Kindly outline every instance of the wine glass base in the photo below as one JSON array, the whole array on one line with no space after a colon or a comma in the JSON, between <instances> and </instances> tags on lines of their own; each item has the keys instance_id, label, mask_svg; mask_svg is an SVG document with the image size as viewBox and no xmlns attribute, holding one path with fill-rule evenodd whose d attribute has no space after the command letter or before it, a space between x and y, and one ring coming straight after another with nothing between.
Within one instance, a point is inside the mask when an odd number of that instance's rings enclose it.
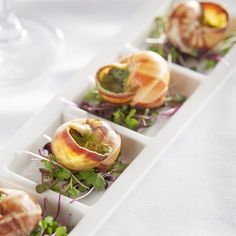
<instances>
[{"instance_id":1,"label":"wine glass base","mask_svg":"<svg viewBox=\"0 0 236 236\"><path fill-rule=\"evenodd\" d=\"M18 17L22 25L23 29L21 38L14 41L5 42L0 42L0 85L16 85L39 78L53 70L59 52L61 40L63 39L63 35L61 31L52 27L40 20L33 18Z\"/></svg>"}]
</instances>

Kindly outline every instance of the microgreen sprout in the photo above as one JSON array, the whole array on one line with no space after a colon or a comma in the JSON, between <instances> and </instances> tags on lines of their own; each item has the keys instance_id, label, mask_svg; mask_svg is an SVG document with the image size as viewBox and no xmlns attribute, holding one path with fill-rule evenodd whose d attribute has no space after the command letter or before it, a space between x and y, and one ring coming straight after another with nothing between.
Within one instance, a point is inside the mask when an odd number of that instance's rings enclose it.
<instances>
[{"instance_id":1,"label":"microgreen sprout","mask_svg":"<svg viewBox=\"0 0 236 236\"><path fill-rule=\"evenodd\" d=\"M50 235L59 236L66 236L68 235L69 227L65 225L62 221L57 220L58 217L60 213L61 203L61 194L59 194L57 207L57 211L55 217L46 214L48 201L47 198L44 198L44 202L42 214L42 218L39 222L35 228L31 233L30 236L46 236ZM71 215L70 213L69 216Z\"/></svg>"},{"instance_id":2,"label":"microgreen sprout","mask_svg":"<svg viewBox=\"0 0 236 236\"><path fill-rule=\"evenodd\" d=\"M68 230L66 226L61 226L59 222L58 222L51 216L47 216L40 220L40 221L37 226L30 235L31 236L44 236L48 235L63 236L67 236L68 234Z\"/></svg>"},{"instance_id":3,"label":"microgreen sprout","mask_svg":"<svg viewBox=\"0 0 236 236\"><path fill-rule=\"evenodd\" d=\"M79 107L91 113L101 117L112 121L118 124L133 130L139 131L140 129L145 128L152 126L157 119L160 112L164 109L169 108L173 108L178 107L183 104L186 99L186 97L182 95L177 93L173 95L167 97L165 104L162 107L153 109L136 107L131 106L127 105L117 105L109 103L103 100L99 95L98 91L95 89L88 92L85 96L82 102ZM91 96L91 94L95 94L97 96Z\"/></svg>"},{"instance_id":4,"label":"microgreen sprout","mask_svg":"<svg viewBox=\"0 0 236 236\"><path fill-rule=\"evenodd\" d=\"M39 150L40 155L27 151L22 151L22 152L33 156L39 158L43 166L44 167L39 168L39 172L41 173L41 183L36 186L36 190L38 193L42 193L50 189L54 191L59 193L59 196L63 195L75 200L79 200L87 196L94 191L102 191L106 189L124 170L128 165L123 163L119 160L116 160L114 164L106 171L100 171L96 169L92 169L84 171L72 171L64 167L57 162L55 157L51 151L51 143L46 143L43 148ZM49 156L41 156L42 153L47 153Z\"/></svg>"}]
</instances>

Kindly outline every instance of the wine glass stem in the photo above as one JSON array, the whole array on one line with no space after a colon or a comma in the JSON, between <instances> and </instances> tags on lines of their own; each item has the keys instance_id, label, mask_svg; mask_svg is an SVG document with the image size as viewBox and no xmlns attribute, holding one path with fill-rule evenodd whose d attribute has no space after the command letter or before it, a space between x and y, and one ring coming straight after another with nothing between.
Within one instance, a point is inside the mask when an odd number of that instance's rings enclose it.
<instances>
[{"instance_id":1,"label":"wine glass stem","mask_svg":"<svg viewBox=\"0 0 236 236\"><path fill-rule=\"evenodd\" d=\"M21 38L25 31L22 27L11 6L9 2L9 0L0 0L0 43L3 42L8 42L17 40Z\"/></svg>"}]
</instances>

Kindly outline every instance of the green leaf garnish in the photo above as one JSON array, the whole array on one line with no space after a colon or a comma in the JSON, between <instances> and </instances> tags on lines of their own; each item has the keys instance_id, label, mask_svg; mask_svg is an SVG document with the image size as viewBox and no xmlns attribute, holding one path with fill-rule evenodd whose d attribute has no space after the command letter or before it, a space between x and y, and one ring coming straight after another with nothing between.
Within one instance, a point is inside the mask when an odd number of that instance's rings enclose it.
<instances>
[{"instance_id":1,"label":"green leaf garnish","mask_svg":"<svg viewBox=\"0 0 236 236\"><path fill-rule=\"evenodd\" d=\"M50 161L44 160L40 161L43 163L45 168L49 171L51 171L53 166L53 165Z\"/></svg>"},{"instance_id":2,"label":"green leaf garnish","mask_svg":"<svg viewBox=\"0 0 236 236\"><path fill-rule=\"evenodd\" d=\"M134 117L134 116L136 113L136 109L131 109L128 115L126 116L124 121L127 127L131 129L136 129L138 126L138 122Z\"/></svg>"},{"instance_id":3,"label":"green leaf garnish","mask_svg":"<svg viewBox=\"0 0 236 236\"><path fill-rule=\"evenodd\" d=\"M118 124L122 124L125 118L125 114L120 110L122 109L119 109L114 112L113 113L113 121Z\"/></svg>"},{"instance_id":4,"label":"green leaf garnish","mask_svg":"<svg viewBox=\"0 0 236 236\"><path fill-rule=\"evenodd\" d=\"M76 200L80 195L81 193L92 192L93 189L99 191L106 190L104 189L108 186L108 182L113 182L124 170L128 164L124 164L117 159L112 166L108 170L101 172L95 169L92 169L84 171L72 171L64 167L59 166L55 161L55 157L51 155L47 160L41 163L48 165L47 161L51 163L49 170L41 168L42 179L42 183L36 186L36 190L38 193L42 193L50 189L63 195L71 198ZM54 231L51 224L52 219L49 217L40 222L39 226L42 228L47 228L47 231L50 233ZM129 112L129 117L134 116L136 112L133 110ZM45 171L51 174L45 175ZM122 111L126 110L125 106ZM35 231L35 236L37 233Z\"/></svg>"},{"instance_id":5,"label":"green leaf garnish","mask_svg":"<svg viewBox=\"0 0 236 236\"><path fill-rule=\"evenodd\" d=\"M177 62L178 56L178 52L176 48L172 46L170 49L170 53L172 57L172 61L175 62Z\"/></svg>"},{"instance_id":6,"label":"green leaf garnish","mask_svg":"<svg viewBox=\"0 0 236 236\"><path fill-rule=\"evenodd\" d=\"M0 201L6 197L6 194L0 192Z\"/></svg>"},{"instance_id":7,"label":"green leaf garnish","mask_svg":"<svg viewBox=\"0 0 236 236\"><path fill-rule=\"evenodd\" d=\"M116 177L122 173L128 166L128 164L125 164L121 162L118 160L110 167L109 171L110 170L112 175Z\"/></svg>"},{"instance_id":8,"label":"green leaf garnish","mask_svg":"<svg viewBox=\"0 0 236 236\"><path fill-rule=\"evenodd\" d=\"M67 227L63 226L62 226L51 216L46 216L46 217L40 220L38 224L33 231L34 232L31 232L30 236L38 236L51 235L55 234L57 236L66 236L68 235L68 231Z\"/></svg>"},{"instance_id":9,"label":"green leaf garnish","mask_svg":"<svg viewBox=\"0 0 236 236\"><path fill-rule=\"evenodd\" d=\"M154 21L154 27L151 33L150 32L150 37L153 38L159 38L163 33L164 35L165 31L167 19L166 17L156 17Z\"/></svg>"},{"instance_id":10,"label":"green leaf garnish","mask_svg":"<svg viewBox=\"0 0 236 236\"><path fill-rule=\"evenodd\" d=\"M88 177L86 180L87 183L92 184L95 189L100 190L104 190L105 188L105 183L106 185L104 178L101 174L97 173L96 173L93 175Z\"/></svg>"},{"instance_id":11,"label":"green leaf garnish","mask_svg":"<svg viewBox=\"0 0 236 236\"><path fill-rule=\"evenodd\" d=\"M187 97L182 95L178 93L175 94L168 97L172 99L171 100L175 102L182 103L186 101Z\"/></svg>"},{"instance_id":12,"label":"green leaf garnish","mask_svg":"<svg viewBox=\"0 0 236 236\"><path fill-rule=\"evenodd\" d=\"M163 57L166 57L166 54L162 46L151 46L149 49L149 50L154 52L158 54Z\"/></svg>"},{"instance_id":13,"label":"green leaf garnish","mask_svg":"<svg viewBox=\"0 0 236 236\"><path fill-rule=\"evenodd\" d=\"M56 192L60 192L61 186L60 182L56 182L55 184L51 186L51 189Z\"/></svg>"},{"instance_id":14,"label":"green leaf garnish","mask_svg":"<svg viewBox=\"0 0 236 236\"><path fill-rule=\"evenodd\" d=\"M57 178L57 179L61 181L64 180L68 180L71 176L71 171L65 168L58 167L53 173L53 176Z\"/></svg>"},{"instance_id":15,"label":"green leaf garnish","mask_svg":"<svg viewBox=\"0 0 236 236\"><path fill-rule=\"evenodd\" d=\"M98 91L93 89L94 90L92 90L88 92L87 93L84 97L84 99L83 97L84 102L90 103L96 105L101 104L99 103L103 100L102 99L100 96Z\"/></svg>"},{"instance_id":16,"label":"green leaf garnish","mask_svg":"<svg viewBox=\"0 0 236 236\"><path fill-rule=\"evenodd\" d=\"M218 61L211 59L213 60L210 59L208 60L206 60L206 69L209 69L207 70L214 68L218 62Z\"/></svg>"},{"instance_id":17,"label":"green leaf garnish","mask_svg":"<svg viewBox=\"0 0 236 236\"><path fill-rule=\"evenodd\" d=\"M42 193L50 189L50 183L49 182L45 182L41 184L39 184L36 186L36 190L38 193Z\"/></svg>"},{"instance_id":18,"label":"green leaf garnish","mask_svg":"<svg viewBox=\"0 0 236 236\"><path fill-rule=\"evenodd\" d=\"M86 179L95 174L95 170L93 169L92 169L85 171L81 171L78 173L81 177L81 179Z\"/></svg>"},{"instance_id":19,"label":"green leaf garnish","mask_svg":"<svg viewBox=\"0 0 236 236\"><path fill-rule=\"evenodd\" d=\"M73 198L77 198L79 196L80 192L79 190L74 187L70 188L68 191L69 197Z\"/></svg>"},{"instance_id":20,"label":"green leaf garnish","mask_svg":"<svg viewBox=\"0 0 236 236\"><path fill-rule=\"evenodd\" d=\"M83 171L79 172L79 173L82 178L87 184L92 185L95 189L100 190L104 190L105 188L106 183L104 178L100 173L96 173L94 169L91 169L93 170Z\"/></svg>"},{"instance_id":21,"label":"green leaf garnish","mask_svg":"<svg viewBox=\"0 0 236 236\"><path fill-rule=\"evenodd\" d=\"M110 103L103 101L98 105L96 106L93 105L91 106L87 104L84 107L84 100L80 105L81 108L86 110L91 113L104 118L112 121L120 125L128 128L134 130L139 130L144 128L149 127L157 120L159 110L164 107L148 109L146 107L145 109L126 105L114 105ZM187 99L186 96L177 93L167 97L166 103L163 105L169 107L170 105L168 101L172 101L173 105L177 105L175 103L181 104ZM86 139L82 142L86 143ZM76 141L76 134L74 138ZM92 148L92 144L91 146L90 150ZM97 143L99 142L94 142Z\"/></svg>"},{"instance_id":22,"label":"green leaf garnish","mask_svg":"<svg viewBox=\"0 0 236 236\"><path fill-rule=\"evenodd\" d=\"M134 108L129 108L126 106L122 106L122 107L118 109L114 112L113 113L113 121L118 124L122 125L134 130L138 127L138 120L134 118L134 117L136 113L136 109Z\"/></svg>"},{"instance_id":23,"label":"green leaf garnish","mask_svg":"<svg viewBox=\"0 0 236 236\"><path fill-rule=\"evenodd\" d=\"M60 226L62 227L58 227L56 230L56 236L67 236L67 231L66 227L62 226L64 227Z\"/></svg>"}]
</instances>

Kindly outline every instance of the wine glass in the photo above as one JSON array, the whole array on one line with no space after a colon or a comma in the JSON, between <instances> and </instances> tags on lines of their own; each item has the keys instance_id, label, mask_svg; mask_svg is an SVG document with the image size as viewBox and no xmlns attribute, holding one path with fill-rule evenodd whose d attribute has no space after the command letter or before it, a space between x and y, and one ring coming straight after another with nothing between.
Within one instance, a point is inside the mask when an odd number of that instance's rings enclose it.
<instances>
[{"instance_id":1,"label":"wine glass","mask_svg":"<svg viewBox=\"0 0 236 236\"><path fill-rule=\"evenodd\" d=\"M8 0L0 0L0 86L8 84L12 85L20 84L26 81L29 81L39 77L53 69L59 50L61 44L60 43L63 38L63 33L59 29L55 29L40 19L23 16L18 18L15 14Z\"/></svg>"}]
</instances>

